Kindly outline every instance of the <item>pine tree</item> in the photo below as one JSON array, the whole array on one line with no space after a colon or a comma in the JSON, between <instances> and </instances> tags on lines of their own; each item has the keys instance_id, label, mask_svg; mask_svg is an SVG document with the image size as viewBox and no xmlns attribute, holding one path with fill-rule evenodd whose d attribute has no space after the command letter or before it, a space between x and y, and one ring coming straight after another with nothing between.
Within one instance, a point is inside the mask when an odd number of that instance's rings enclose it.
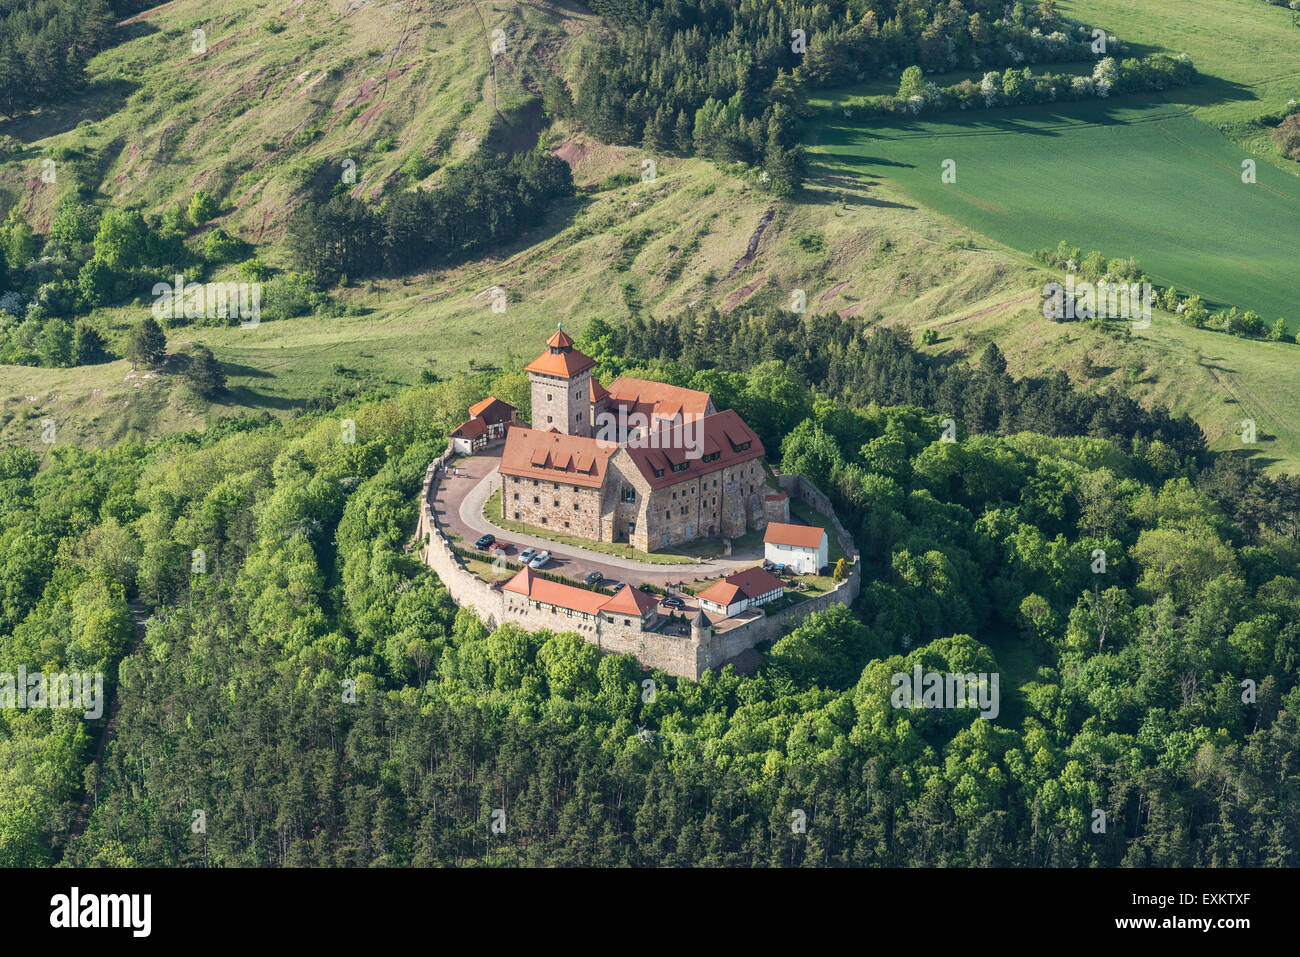
<instances>
[{"instance_id":1,"label":"pine tree","mask_svg":"<svg viewBox=\"0 0 1300 957\"><path fill-rule=\"evenodd\" d=\"M216 360L211 350L203 346L196 346L184 374L184 378L187 384L196 394L209 399L219 393L225 388L226 380L225 374L220 364Z\"/></svg>"},{"instance_id":2,"label":"pine tree","mask_svg":"<svg viewBox=\"0 0 1300 957\"><path fill-rule=\"evenodd\" d=\"M156 368L162 364L166 357L166 338L162 329L152 316L146 316L133 330L128 347L128 358L134 368L141 366Z\"/></svg>"}]
</instances>

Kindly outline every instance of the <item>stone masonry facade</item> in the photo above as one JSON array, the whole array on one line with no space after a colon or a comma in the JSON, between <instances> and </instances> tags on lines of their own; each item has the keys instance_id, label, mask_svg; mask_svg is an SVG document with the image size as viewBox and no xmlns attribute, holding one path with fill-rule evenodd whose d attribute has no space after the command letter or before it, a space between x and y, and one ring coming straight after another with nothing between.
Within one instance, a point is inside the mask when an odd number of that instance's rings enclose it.
<instances>
[{"instance_id":1,"label":"stone masonry facade","mask_svg":"<svg viewBox=\"0 0 1300 957\"><path fill-rule=\"evenodd\" d=\"M536 602L484 582L465 568L441 529L432 508L437 485L453 453L450 443L445 453L430 464L422 487L417 534L423 560L436 572L458 605L472 608L491 628L511 621L530 631L549 629L556 632L574 632L604 652L633 654L643 667L694 680L763 641L771 641L789 632L809 614L836 604L852 604L860 591L860 562L852 539L835 518L826 498L800 475L783 475L780 482L790 496L804 500L816 510L831 517L845 553L854 559L849 578L831 591L770 614L761 612L724 630L694 628L689 638L642 630L638 621L621 615L585 614ZM759 512L763 507L762 487L755 481ZM748 477L734 476L738 484Z\"/></svg>"}]
</instances>

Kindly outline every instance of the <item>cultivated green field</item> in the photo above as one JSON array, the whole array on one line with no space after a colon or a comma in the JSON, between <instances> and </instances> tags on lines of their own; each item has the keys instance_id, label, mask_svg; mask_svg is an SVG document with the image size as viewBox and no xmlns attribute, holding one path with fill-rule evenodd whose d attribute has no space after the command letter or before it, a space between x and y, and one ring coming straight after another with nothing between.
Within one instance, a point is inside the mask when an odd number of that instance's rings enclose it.
<instances>
[{"instance_id":1,"label":"cultivated green field","mask_svg":"<svg viewBox=\"0 0 1300 957\"><path fill-rule=\"evenodd\" d=\"M1300 30L1293 23L1293 11L1256 0L1157 0L1148 3L1131 0L1061 0L1056 4L1062 15L1102 26L1127 45L1124 57L1159 51L1188 53L1203 79L1199 84L1166 94L1168 101L1192 106L1198 118L1214 124L1245 121L1281 109L1289 98L1300 98Z\"/></svg>"},{"instance_id":2,"label":"cultivated green field","mask_svg":"<svg viewBox=\"0 0 1300 957\"><path fill-rule=\"evenodd\" d=\"M817 150L848 170L892 180L918 201L1024 253L1065 240L1085 251L1097 248L1108 257L1136 257L1156 282L1199 294L1212 305L1234 305L1260 313L1268 323L1284 316L1294 330L1300 323L1300 177L1259 161L1253 185L1242 182L1243 152L1180 105L1139 103L1131 100L940 114L930 119L860 122L826 110ZM956 162L956 183L941 182L941 163L950 159Z\"/></svg>"}]
</instances>

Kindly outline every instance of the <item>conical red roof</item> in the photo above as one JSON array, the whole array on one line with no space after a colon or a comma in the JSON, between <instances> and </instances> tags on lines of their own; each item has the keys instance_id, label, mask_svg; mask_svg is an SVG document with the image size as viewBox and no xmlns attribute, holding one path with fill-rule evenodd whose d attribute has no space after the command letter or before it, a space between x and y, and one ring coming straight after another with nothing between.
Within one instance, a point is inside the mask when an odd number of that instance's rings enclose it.
<instances>
[{"instance_id":1,"label":"conical red roof","mask_svg":"<svg viewBox=\"0 0 1300 957\"><path fill-rule=\"evenodd\" d=\"M547 346L554 348L566 348L574 346L574 340L559 327L556 332L547 340Z\"/></svg>"}]
</instances>

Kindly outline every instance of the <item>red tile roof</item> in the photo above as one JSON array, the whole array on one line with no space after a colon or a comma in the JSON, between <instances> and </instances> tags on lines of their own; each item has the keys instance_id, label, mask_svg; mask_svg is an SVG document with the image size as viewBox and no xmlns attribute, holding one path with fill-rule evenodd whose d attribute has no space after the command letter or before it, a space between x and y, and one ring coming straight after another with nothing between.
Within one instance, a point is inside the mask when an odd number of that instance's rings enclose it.
<instances>
[{"instance_id":1,"label":"red tile roof","mask_svg":"<svg viewBox=\"0 0 1300 957\"><path fill-rule=\"evenodd\" d=\"M543 353L525 367L526 371L562 378L571 378L595 366L595 361L577 350L571 348L566 351L550 351Z\"/></svg>"},{"instance_id":2,"label":"red tile roof","mask_svg":"<svg viewBox=\"0 0 1300 957\"><path fill-rule=\"evenodd\" d=\"M563 434L553 431L542 431L513 426L507 433L499 470L502 474L564 483L581 487L602 488L608 459L617 451L617 446L599 442L593 438Z\"/></svg>"},{"instance_id":3,"label":"red tile roof","mask_svg":"<svg viewBox=\"0 0 1300 957\"><path fill-rule=\"evenodd\" d=\"M765 452L761 441L734 410L727 410L684 425L659 430L627 445L628 453L639 470L653 488L658 489L713 473L721 469L763 457ZM680 471L673 471L673 465L686 467ZM689 430L700 430L694 436ZM690 457L699 452L702 457ZM737 448L748 443L746 449ZM705 460L716 454L716 458Z\"/></svg>"},{"instance_id":4,"label":"red tile roof","mask_svg":"<svg viewBox=\"0 0 1300 957\"><path fill-rule=\"evenodd\" d=\"M609 393L594 377L591 382L591 397L592 401L600 401L608 397Z\"/></svg>"},{"instance_id":5,"label":"red tile roof","mask_svg":"<svg viewBox=\"0 0 1300 957\"><path fill-rule=\"evenodd\" d=\"M565 348L574 346L574 340L559 327L556 332L548 339L546 344L550 347L555 348Z\"/></svg>"},{"instance_id":6,"label":"red tile roof","mask_svg":"<svg viewBox=\"0 0 1300 957\"><path fill-rule=\"evenodd\" d=\"M525 567L502 586L502 590L524 595L533 600L559 607L594 615L599 611L631 615L640 617L658 604L657 598L629 585L613 596L549 580L538 575L531 568Z\"/></svg>"},{"instance_id":7,"label":"red tile roof","mask_svg":"<svg viewBox=\"0 0 1300 957\"><path fill-rule=\"evenodd\" d=\"M768 543L815 549L819 548L823 538L826 534L825 530L819 527L772 522L768 525L763 542Z\"/></svg>"},{"instance_id":8,"label":"red tile roof","mask_svg":"<svg viewBox=\"0 0 1300 957\"><path fill-rule=\"evenodd\" d=\"M486 434L487 427L484 421L478 418L472 418L462 424L451 432L452 437L467 438L471 439L479 437Z\"/></svg>"},{"instance_id":9,"label":"red tile roof","mask_svg":"<svg viewBox=\"0 0 1300 957\"><path fill-rule=\"evenodd\" d=\"M707 393L652 381L620 377L608 387L610 405L627 413L637 412L649 416L675 417L684 413L690 415L706 415L711 396Z\"/></svg>"},{"instance_id":10,"label":"red tile roof","mask_svg":"<svg viewBox=\"0 0 1300 957\"><path fill-rule=\"evenodd\" d=\"M503 590L525 595L532 600L592 615L596 614L609 600L609 595L552 581L535 574L532 569L525 567L502 586Z\"/></svg>"},{"instance_id":11,"label":"red tile roof","mask_svg":"<svg viewBox=\"0 0 1300 957\"><path fill-rule=\"evenodd\" d=\"M633 615L640 617L648 610L657 607L659 601L656 597L628 584L618 592L602 607L602 611Z\"/></svg>"},{"instance_id":12,"label":"red tile roof","mask_svg":"<svg viewBox=\"0 0 1300 957\"><path fill-rule=\"evenodd\" d=\"M708 587L697 595L697 599L711 602L724 608L734 603L742 594L737 586L723 579Z\"/></svg>"},{"instance_id":13,"label":"red tile roof","mask_svg":"<svg viewBox=\"0 0 1300 957\"><path fill-rule=\"evenodd\" d=\"M698 594L697 598L725 607L731 605L740 597L753 599L785 587L780 580L760 566L754 567L731 574Z\"/></svg>"},{"instance_id":14,"label":"red tile roof","mask_svg":"<svg viewBox=\"0 0 1300 957\"><path fill-rule=\"evenodd\" d=\"M494 397L489 397L469 407L469 414L471 418L482 418L489 424L496 424L509 421L514 417L515 410L513 406Z\"/></svg>"}]
</instances>

